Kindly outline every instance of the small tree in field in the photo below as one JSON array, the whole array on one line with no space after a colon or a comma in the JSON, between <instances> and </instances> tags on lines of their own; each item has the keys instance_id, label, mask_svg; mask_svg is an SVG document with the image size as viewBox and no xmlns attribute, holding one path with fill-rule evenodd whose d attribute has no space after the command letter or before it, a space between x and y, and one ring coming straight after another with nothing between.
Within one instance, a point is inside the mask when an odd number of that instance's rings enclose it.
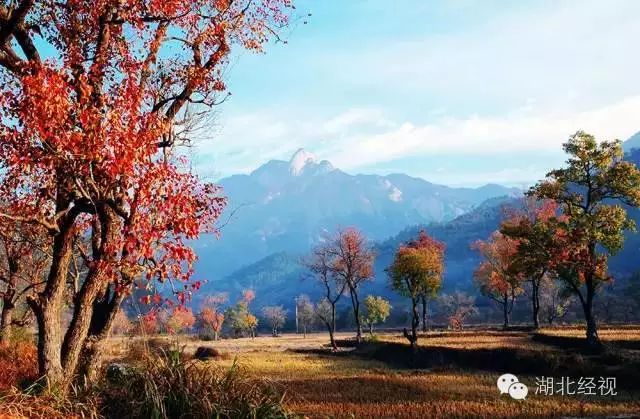
<instances>
[{"instance_id":1,"label":"small tree in field","mask_svg":"<svg viewBox=\"0 0 640 419\"><path fill-rule=\"evenodd\" d=\"M324 297L316 306L316 314L318 318L327 328L329 333L331 348L336 351L337 347L335 340L336 320L336 307L337 303L347 290L347 283L342 276L336 274L334 267L337 266L335 252L330 251L330 247L333 241L329 240L329 244L324 243L315 247L312 251L310 255L302 260L302 264L311 272L314 277L320 284L323 290Z\"/></svg>"},{"instance_id":2,"label":"small tree in field","mask_svg":"<svg viewBox=\"0 0 640 419\"><path fill-rule=\"evenodd\" d=\"M203 232L216 232L216 222L226 202L217 186L204 182L189 170L188 155L177 148L188 143L193 130L208 109L220 103L225 87L222 76L232 50L259 50L287 21L287 11L292 5L290 0L194 0L172 1L140 0L60 1L0 1L0 201L9 203L14 210L0 213L2 219L44 227L52 242L48 250L51 260L41 289L27 300L38 324L38 351L39 377L64 393L73 385L101 370L98 365L120 304L132 291L135 279L184 282L177 287L174 299L182 306L198 283L190 281L195 254L189 243ZM64 298L74 243L77 237L90 238L91 244L85 253L88 268L70 299ZM70 300L72 317L67 328L61 321L60 313Z\"/></svg>"},{"instance_id":3,"label":"small tree in field","mask_svg":"<svg viewBox=\"0 0 640 419\"><path fill-rule=\"evenodd\" d=\"M540 314L550 327L556 321L563 319L568 313L571 306L575 300L575 296L560 283L552 278L544 277L540 289L539 301L540 307Z\"/></svg>"},{"instance_id":4,"label":"small tree in field","mask_svg":"<svg viewBox=\"0 0 640 419\"><path fill-rule=\"evenodd\" d=\"M207 332L212 331L214 341L217 341L223 326L225 318L224 314L221 310L220 306L226 302L228 298L227 294L220 293L212 296L206 297L202 305L199 316L201 325Z\"/></svg>"},{"instance_id":5,"label":"small tree in field","mask_svg":"<svg viewBox=\"0 0 640 419\"><path fill-rule=\"evenodd\" d=\"M182 306L178 306L167 316L164 327L167 333L176 335L187 332L192 328L196 321L196 319L191 309Z\"/></svg>"},{"instance_id":6,"label":"small tree in field","mask_svg":"<svg viewBox=\"0 0 640 419\"><path fill-rule=\"evenodd\" d=\"M255 297L255 292L252 290L244 290L240 299L235 306L228 309L227 312L227 317L229 320L236 336L247 333L253 338L258 324L258 320L250 311L249 306Z\"/></svg>"},{"instance_id":7,"label":"small tree in field","mask_svg":"<svg viewBox=\"0 0 640 419\"><path fill-rule=\"evenodd\" d=\"M313 305L307 295L302 294L296 298L298 320L301 327L302 325L303 334L306 339L307 334L307 330L309 326L313 323L315 316L315 310Z\"/></svg>"},{"instance_id":8,"label":"small tree in field","mask_svg":"<svg viewBox=\"0 0 640 419\"><path fill-rule=\"evenodd\" d=\"M593 347L600 346L593 306L594 300L602 285L610 281L607 266L608 258L622 248L626 230L635 230L635 223L627 216L627 211L620 203L635 207L640 206L640 171L633 163L623 160L623 151L620 141L597 141L592 135L579 131L562 146L569 156L566 167L551 171L545 179L532 188L529 194L539 199L552 199L559 205L564 219L553 218L549 220L555 229L558 242L553 248L558 250L554 261L555 269L559 279L577 296L582 306L586 323L586 342Z\"/></svg>"},{"instance_id":9,"label":"small tree in field","mask_svg":"<svg viewBox=\"0 0 640 419\"><path fill-rule=\"evenodd\" d=\"M379 296L368 295L364 301L365 313L363 317L363 321L368 327L370 335L373 336L373 328L374 324L384 323L388 317L392 308L389 301Z\"/></svg>"},{"instance_id":10,"label":"small tree in field","mask_svg":"<svg viewBox=\"0 0 640 419\"><path fill-rule=\"evenodd\" d=\"M397 251L392 265L388 268L388 272L392 288L411 299L412 316L411 325L411 335L404 328L404 334L414 350L417 346L417 330L420 320L417 307L421 295L430 295L434 293L440 288L444 266L444 244L428 236L425 232L421 231L418 238L403 245Z\"/></svg>"},{"instance_id":11,"label":"small tree in field","mask_svg":"<svg viewBox=\"0 0 640 419\"><path fill-rule=\"evenodd\" d=\"M357 330L356 339L358 343L362 341L362 329L360 311L359 289L361 284L374 278L373 265L375 256L372 250L369 246L365 237L361 232L354 228L341 229L335 236L328 238L326 250L330 256L332 264L331 266L332 272L338 279L339 283L345 283L350 294L353 312Z\"/></svg>"},{"instance_id":12,"label":"small tree in field","mask_svg":"<svg viewBox=\"0 0 640 419\"><path fill-rule=\"evenodd\" d=\"M450 327L455 330L461 330L463 327L466 320L474 315L478 312L475 302L475 298L462 292L457 291L452 294L445 294L440 297L439 302L448 320Z\"/></svg>"},{"instance_id":13,"label":"small tree in field","mask_svg":"<svg viewBox=\"0 0 640 419\"><path fill-rule=\"evenodd\" d=\"M286 321L286 315L287 313L283 306L267 306L262 309L263 315L272 327L272 336L277 337L279 333L278 332L281 327L283 327Z\"/></svg>"},{"instance_id":14,"label":"small tree in field","mask_svg":"<svg viewBox=\"0 0 640 419\"><path fill-rule=\"evenodd\" d=\"M523 277L520 273L511 271L513 259L517 251L518 242L498 232L494 232L488 241L477 240L472 247L480 252L483 260L474 273L474 279L481 293L501 306L503 314L503 326L506 330L509 325L509 320L516 297L522 293L522 285Z\"/></svg>"}]
</instances>

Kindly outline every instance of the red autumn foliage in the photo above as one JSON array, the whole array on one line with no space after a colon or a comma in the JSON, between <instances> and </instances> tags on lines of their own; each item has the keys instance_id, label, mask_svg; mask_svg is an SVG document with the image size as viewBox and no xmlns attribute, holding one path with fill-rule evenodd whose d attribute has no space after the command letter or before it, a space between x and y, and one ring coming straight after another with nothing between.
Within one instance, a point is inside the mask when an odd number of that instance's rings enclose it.
<instances>
[{"instance_id":1,"label":"red autumn foliage","mask_svg":"<svg viewBox=\"0 0 640 419\"><path fill-rule=\"evenodd\" d=\"M0 46L0 201L11 203L12 213L0 212L1 218L41 226L50 234L52 263L42 290L29 301L41 326L41 373L54 382L62 382L63 374L95 370L91 364L99 357L97 352L80 358L90 332L95 340L108 335L109 321L96 330L92 316L106 320L132 291L134 279L141 276L150 281L180 281L184 283L174 287L176 301L183 306L200 283L190 283L196 254L188 243L204 232L216 232L215 224L226 203L218 186L201 181L189 168L189 163L176 146L188 143L196 115L220 103L219 94L225 87L222 77L232 49L261 51L264 44L287 22L291 0L232 1L216 0L99 0L93 1L23 2L16 8L0 3L0 16L10 16L0 27ZM76 238L91 238L82 251L87 269L75 293L72 318L68 330L61 330L55 318L61 309L72 245ZM63 338L51 340L43 338L45 332Z\"/></svg>"}]
</instances>

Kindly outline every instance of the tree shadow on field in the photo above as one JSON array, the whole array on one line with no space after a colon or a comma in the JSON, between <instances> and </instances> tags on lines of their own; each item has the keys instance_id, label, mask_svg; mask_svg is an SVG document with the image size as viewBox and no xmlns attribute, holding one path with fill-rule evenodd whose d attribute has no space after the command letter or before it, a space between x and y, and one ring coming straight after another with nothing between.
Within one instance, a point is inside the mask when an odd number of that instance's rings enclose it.
<instances>
[{"instance_id":1,"label":"tree shadow on field","mask_svg":"<svg viewBox=\"0 0 640 419\"><path fill-rule=\"evenodd\" d=\"M455 348L439 346L418 347L414 353L407 344L392 342L364 342L351 351L314 350L315 353L339 357L352 357L362 359L372 359L384 363L393 368L402 369L448 369L470 371L488 371L500 374L507 373L539 376L602 377L617 377L619 388L632 389L640 389L640 361L637 357L624 355L616 346L609 346L603 353L593 354L583 351L578 339L552 339L542 342L552 346L548 349L513 348L509 347L499 348Z\"/></svg>"},{"instance_id":2,"label":"tree shadow on field","mask_svg":"<svg viewBox=\"0 0 640 419\"><path fill-rule=\"evenodd\" d=\"M560 349L569 350L578 350L585 353L589 353L589 349L585 347L585 341L584 337L560 336L550 335L542 333L534 333L531 340L544 344L554 346ZM612 349L619 349L640 350L640 340L624 340L621 339L617 340L608 340L605 345Z\"/></svg>"}]
</instances>

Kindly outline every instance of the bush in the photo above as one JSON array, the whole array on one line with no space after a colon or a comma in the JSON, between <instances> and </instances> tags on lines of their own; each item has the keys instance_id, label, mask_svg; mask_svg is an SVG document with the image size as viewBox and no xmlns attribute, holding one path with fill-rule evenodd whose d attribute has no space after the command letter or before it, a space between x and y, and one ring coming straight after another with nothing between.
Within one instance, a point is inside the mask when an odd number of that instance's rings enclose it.
<instances>
[{"instance_id":1,"label":"bush","mask_svg":"<svg viewBox=\"0 0 640 419\"><path fill-rule=\"evenodd\" d=\"M107 383L100 390L100 397L104 404L103 411L108 417L127 418L141 417L164 418L209 418L213 417L226 418L281 418L288 417L282 405L282 399L273 388L265 383L249 379L246 373L235 363L229 370L212 364L195 361L183 361L175 350L161 355L151 354L143 364L133 369L124 382L120 381L115 385Z\"/></svg>"},{"instance_id":2,"label":"bush","mask_svg":"<svg viewBox=\"0 0 640 419\"><path fill-rule=\"evenodd\" d=\"M22 387L29 384L37 379L37 367L38 363L37 358L37 350L34 344L23 340L6 344L0 344L0 392L4 392L14 387Z\"/></svg>"},{"instance_id":3,"label":"bush","mask_svg":"<svg viewBox=\"0 0 640 419\"><path fill-rule=\"evenodd\" d=\"M196 349L194 356L195 359L202 360L221 358L222 354L216 349L212 347L207 347L201 346Z\"/></svg>"}]
</instances>

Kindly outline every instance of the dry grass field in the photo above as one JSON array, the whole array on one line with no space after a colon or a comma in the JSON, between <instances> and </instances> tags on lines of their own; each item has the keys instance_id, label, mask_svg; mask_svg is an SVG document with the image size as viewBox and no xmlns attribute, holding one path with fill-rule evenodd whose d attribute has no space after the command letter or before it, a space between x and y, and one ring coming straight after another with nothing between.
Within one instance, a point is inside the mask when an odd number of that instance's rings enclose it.
<instances>
[{"instance_id":1,"label":"dry grass field","mask_svg":"<svg viewBox=\"0 0 640 419\"><path fill-rule=\"evenodd\" d=\"M430 332L420 338L419 363L409 360L411 355L402 337L396 333L383 333L356 350L346 344L353 335L341 333L338 337L345 344L336 354L326 350L327 336L322 333L314 333L307 336L288 334L276 338L266 337L227 339L216 342L203 342L183 337L178 342L187 355L200 346L211 346L225 353L223 359L214 362L226 368L235 362L254 376L268 380L285 394L285 405L291 412L308 417L568 417L599 416L635 417L640 414L640 346L640 328L627 327L623 329L602 329L601 338L611 344L606 355L590 355L572 347L584 333L578 329L544 329L537 334L515 331L470 330L462 332ZM548 396L535 394L536 376L570 377L575 378L598 374L618 377L616 396ZM529 385L529 395L525 401L513 400L507 395L500 395L496 387L497 376L507 372L517 374L521 382ZM114 338L111 356L115 358L125 357L128 349L138 338Z\"/></svg>"}]
</instances>

